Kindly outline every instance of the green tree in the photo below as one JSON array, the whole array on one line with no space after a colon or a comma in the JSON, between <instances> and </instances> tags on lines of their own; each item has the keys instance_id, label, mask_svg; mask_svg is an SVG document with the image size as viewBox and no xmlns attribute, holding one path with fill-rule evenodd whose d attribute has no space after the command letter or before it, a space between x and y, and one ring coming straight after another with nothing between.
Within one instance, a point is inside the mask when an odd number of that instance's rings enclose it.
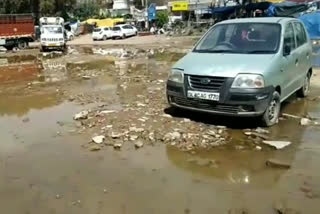
<instances>
[{"instance_id":1,"label":"green tree","mask_svg":"<svg viewBox=\"0 0 320 214\"><path fill-rule=\"evenodd\" d=\"M32 5L30 5L30 0L1 0L0 3L0 9L1 13L9 14L26 13L31 13L32 9Z\"/></svg>"},{"instance_id":2,"label":"green tree","mask_svg":"<svg viewBox=\"0 0 320 214\"><path fill-rule=\"evenodd\" d=\"M74 16L79 19L83 21L89 18L98 17L99 15L99 7L98 5L93 3L94 2L90 2L86 3L80 4L80 6L74 10Z\"/></svg>"},{"instance_id":3,"label":"green tree","mask_svg":"<svg viewBox=\"0 0 320 214\"><path fill-rule=\"evenodd\" d=\"M40 11L43 17L44 16L49 16L54 14L55 12L55 4L54 0L41 0L40 3Z\"/></svg>"},{"instance_id":4,"label":"green tree","mask_svg":"<svg viewBox=\"0 0 320 214\"><path fill-rule=\"evenodd\" d=\"M157 12L156 19L156 25L161 28L162 27L166 24L168 23L169 19L168 13L165 11L159 11L161 12Z\"/></svg>"}]
</instances>

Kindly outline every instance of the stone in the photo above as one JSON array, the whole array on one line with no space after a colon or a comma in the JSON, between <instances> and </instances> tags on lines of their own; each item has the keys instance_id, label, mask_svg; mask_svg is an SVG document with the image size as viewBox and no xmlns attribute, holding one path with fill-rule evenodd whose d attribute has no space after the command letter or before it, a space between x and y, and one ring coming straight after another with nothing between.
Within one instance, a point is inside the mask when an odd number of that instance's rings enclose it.
<instances>
[{"instance_id":1,"label":"stone","mask_svg":"<svg viewBox=\"0 0 320 214\"><path fill-rule=\"evenodd\" d=\"M97 144L100 144L104 142L105 138L105 136L101 135L100 136L96 136L92 138L92 141Z\"/></svg>"},{"instance_id":2,"label":"stone","mask_svg":"<svg viewBox=\"0 0 320 214\"><path fill-rule=\"evenodd\" d=\"M120 150L122 147L122 143L117 143L113 144L114 149Z\"/></svg>"},{"instance_id":3,"label":"stone","mask_svg":"<svg viewBox=\"0 0 320 214\"><path fill-rule=\"evenodd\" d=\"M266 161L266 165L271 167L280 168L287 169L291 168L291 164L277 159L269 159Z\"/></svg>"},{"instance_id":4,"label":"stone","mask_svg":"<svg viewBox=\"0 0 320 214\"><path fill-rule=\"evenodd\" d=\"M83 78L81 79L87 80L91 79L91 76L85 75L81 77Z\"/></svg>"},{"instance_id":5,"label":"stone","mask_svg":"<svg viewBox=\"0 0 320 214\"><path fill-rule=\"evenodd\" d=\"M167 118L171 118L173 117L169 114L164 114L162 116Z\"/></svg>"},{"instance_id":6,"label":"stone","mask_svg":"<svg viewBox=\"0 0 320 214\"><path fill-rule=\"evenodd\" d=\"M258 146L254 147L257 148L255 149L259 151L262 150L262 147Z\"/></svg>"},{"instance_id":7,"label":"stone","mask_svg":"<svg viewBox=\"0 0 320 214\"><path fill-rule=\"evenodd\" d=\"M300 119L302 118L299 116L294 115L285 113L282 113L282 116L287 118Z\"/></svg>"},{"instance_id":8,"label":"stone","mask_svg":"<svg viewBox=\"0 0 320 214\"><path fill-rule=\"evenodd\" d=\"M130 135L130 140L133 141L137 140L139 137L136 135L132 135L131 137Z\"/></svg>"},{"instance_id":9,"label":"stone","mask_svg":"<svg viewBox=\"0 0 320 214\"><path fill-rule=\"evenodd\" d=\"M101 150L100 146L96 145L94 145L90 147L90 151L97 151Z\"/></svg>"},{"instance_id":10,"label":"stone","mask_svg":"<svg viewBox=\"0 0 320 214\"><path fill-rule=\"evenodd\" d=\"M311 125L312 121L310 119L306 118L302 118L300 121L300 125L304 126Z\"/></svg>"},{"instance_id":11,"label":"stone","mask_svg":"<svg viewBox=\"0 0 320 214\"><path fill-rule=\"evenodd\" d=\"M256 132L260 134L269 134L270 132L269 131L259 127L255 129L255 133Z\"/></svg>"},{"instance_id":12,"label":"stone","mask_svg":"<svg viewBox=\"0 0 320 214\"><path fill-rule=\"evenodd\" d=\"M100 111L99 114L107 114L114 113L117 111L113 110L102 110L104 111Z\"/></svg>"},{"instance_id":13,"label":"stone","mask_svg":"<svg viewBox=\"0 0 320 214\"><path fill-rule=\"evenodd\" d=\"M176 132L168 133L164 136L165 141L166 140L173 140L171 141L176 140L177 140L181 138L181 134L179 132L175 131Z\"/></svg>"},{"instance_id":14,"label":"stone","mask_svg":"<svg viewBox=\"0 0 320 214\"><path fill-rule=\"evenodd\" d=\"M271 146L276 148L277 149L282 149L287 146L291 144L291 142L287 141L262 141L263 143Z\"/></svg>"},{"instance_id":15,"label":"stone","mask_svg":"<svg viewBox=\"0 0 320 214\"><path fill-rule=\"evenodd\" d=\"M136 149L143 147L144 145L145 144L141 141L137 141L136 143L135 141L135 148L138 148Z\"/></svg>"},{"instance_id":16,"label":"stone","mask_svg":"<svg viewBox=\"0 0 320 214\"><path fill-rule=\"evenodd\" d=\"M87 119L88 117L89 112L87 111L82 111L80 112L75 115L74 116L74 120L78 120Z\"/></svg>"},{"instance_id":17,"label":"stone","mask_svg":"<svg viewBox=\"0 0 320 214\"><path fill-rule=\"evenodd\" d=\"M58 193L56 196L56 199L60 199L61 197Z\"/></svg>"},{"instance_id":18,"label":"stone","mask_svg":"<svg viewBox=\"0 0 320 214\"><path fill-rule=\"evenodd\" d=\"M144 128L142 128L130 127L129 130L131 132L135 132L140 133L144 131Z\"/></svg>"},{"instance_id":19,"label":"stone","mask_svg":"<svg viewBox=\"0 0 320 214\"><path fill-rule=\"evenodd\" d=\"M119 138L123 136L124 135L120 133L116 133L112 132L111 134L111 138L115 139Z\"/></svg>"},{"instance_id":20,"label":"stone","mask_svg":"<svg viewBox=\"0 0 320 214\"><path fill-rule=\"evenodd\" d=\"M22 121L25 123L29 122L30 120L28 117L26 119L25 117Z\"/></svg>"}]
</instances>

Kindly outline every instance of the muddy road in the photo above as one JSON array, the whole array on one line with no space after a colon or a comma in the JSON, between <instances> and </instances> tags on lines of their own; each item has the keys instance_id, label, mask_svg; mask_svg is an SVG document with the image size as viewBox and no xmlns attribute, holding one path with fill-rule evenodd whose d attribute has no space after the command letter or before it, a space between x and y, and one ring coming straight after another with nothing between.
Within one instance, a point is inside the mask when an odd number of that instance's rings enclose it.
<instances>
[{"instance_id":1,"label":"muddy road","mask_svg":"<svg viewBox=\"0 0 320 214\"><path fill-rule=\"evenodd\" d=\"M121 47L106 48L77 46L69 49L67 54L55 53L40 54L34 50L12 54L0 55L0 131L1 135L0 154L0 204L3 213L50 214L126 213L130 214L155 213L185 213L250 214L295 213L318 214L320 206L320 148L319 144L320 128L320 74L314 70L311 95L306 99L299 99L294 96L284 103L282 110L284 114L277 125L268 129L259 129L256 119L239 119L212 116L184 111L176 112L168 108L165 95L165 82L170 66L183 55L184 51L177 52L177 48L163 47L145 49L132 46L125 49ZM276 150L261 143L263 139L289 141L291 145L281 150ZM270 158L286 163L289 169L265 165ZM300 126L300 118L312 118L314 125ZM94 143L92 138L103 135L103 141ZM253 132L261 135L247 136L243 132ZM81 113L82 118L73 118Z\"/></svg>"}]
</instances>

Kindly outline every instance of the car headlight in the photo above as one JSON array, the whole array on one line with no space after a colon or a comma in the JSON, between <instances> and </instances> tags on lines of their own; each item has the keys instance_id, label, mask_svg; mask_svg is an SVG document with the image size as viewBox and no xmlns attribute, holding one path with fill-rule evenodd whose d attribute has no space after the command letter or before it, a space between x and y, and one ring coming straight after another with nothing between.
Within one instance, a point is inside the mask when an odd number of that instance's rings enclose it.
<instances>
[{"instance_id":1,"label":"car headlight","mask_svg":"<svg viewBox=\"0 0 320 214\"><path fill-rule=\"evenodd\" d=\"M169 74L169 78L167 78L171 81L179 83L183 83L184 81L184 76L183 72L175 69L172 69L170 73Z\"/></svg>"},{"instance_id":2,"label":"car headlight","mask_svg":"<svg viewBox=\"0 0 320 214\"><path fill-rule=\"evenodd\" d=\"M262 75L252 74L238 74L233 82L232 87L233 88L263 88L264 86L264 79Z\"/></svg>"}]
</instances>

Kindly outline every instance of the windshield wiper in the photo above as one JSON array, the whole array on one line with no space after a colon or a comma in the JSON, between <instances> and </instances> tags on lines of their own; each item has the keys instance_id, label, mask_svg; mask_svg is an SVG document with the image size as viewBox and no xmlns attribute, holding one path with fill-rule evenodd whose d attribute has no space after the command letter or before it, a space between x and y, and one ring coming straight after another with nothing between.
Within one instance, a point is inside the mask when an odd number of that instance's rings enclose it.
<instances>
[{"instance_id":1,"label":"windshield wiper","mask_svg":"<svg viewBox=\"0 0 320 214\"><path fill-rule=\"evenodd\" d=\"M241 51L229 50L215 50L209 49L197 50L198 49L194 50L195 52L206 53L242 53L242 51L240 52Z\"/></svg>"},{"instance_id":2,"label":"windshield wiper","mask_svg":"<svg viewBox=\"0 0 320 214\"><path fill-rule=\"evenodd\" d=\"M252 51L247 51L244 53L253 54L257 54L261 53L261 54L265 53L266 54L270 53L274 53L274 51L268 50L254 50Z\"/></svg>"}]
</instances>

